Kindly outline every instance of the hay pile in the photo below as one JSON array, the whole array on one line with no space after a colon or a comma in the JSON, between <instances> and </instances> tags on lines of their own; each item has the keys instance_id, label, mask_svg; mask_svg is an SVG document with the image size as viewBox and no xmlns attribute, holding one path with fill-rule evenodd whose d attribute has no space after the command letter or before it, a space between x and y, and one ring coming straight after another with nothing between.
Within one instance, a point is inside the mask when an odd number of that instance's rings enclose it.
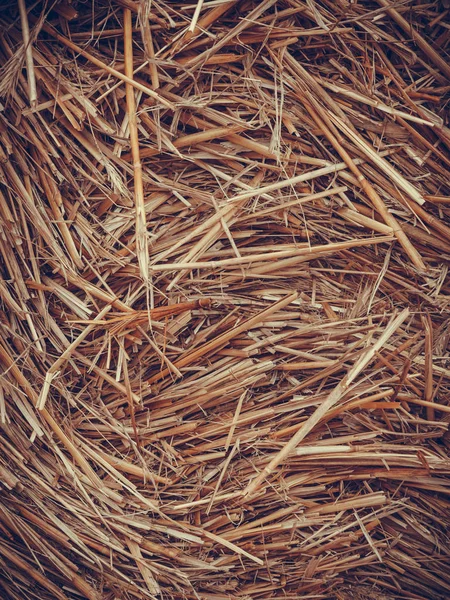
<instances>
[{"instance_id":1,"label":"hay pile","mask_svg":"<svg viewBox=\"0 0 450 600\"><path fill-rule=\"evenodd\" d=\"M449 542L450 441L449 284L450 131L445 122L450 90L450 8L448 2L313 0L97 1L19 2L3 3L0 15L0 276L0 596L9 599L129 599L256 600L274 598L446 599L450 597Z\"/></svg>"}]
</instances>

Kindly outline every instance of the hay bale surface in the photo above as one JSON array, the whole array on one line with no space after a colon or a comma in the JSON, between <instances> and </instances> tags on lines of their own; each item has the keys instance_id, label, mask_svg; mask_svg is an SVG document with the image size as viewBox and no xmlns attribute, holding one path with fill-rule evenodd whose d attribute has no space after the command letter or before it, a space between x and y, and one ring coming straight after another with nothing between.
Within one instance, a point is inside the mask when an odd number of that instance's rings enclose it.
<instances>
[{"instance_id":1,"label":"hay bale surface","mask_svg":"<svg viewBox=\"0 0 450 600\"><path fill-rule=\"evenodd\" d=\"M450 6L441 1L221 0L192 2L119 0L36 2L17 1L0 6L0 596L9 599L130 599L249 600L305 598L443 600L450 597L448 422L450 418L449 283L450 130L447 125L450 84L449 38Z\"/></svg>"}]
</instances>

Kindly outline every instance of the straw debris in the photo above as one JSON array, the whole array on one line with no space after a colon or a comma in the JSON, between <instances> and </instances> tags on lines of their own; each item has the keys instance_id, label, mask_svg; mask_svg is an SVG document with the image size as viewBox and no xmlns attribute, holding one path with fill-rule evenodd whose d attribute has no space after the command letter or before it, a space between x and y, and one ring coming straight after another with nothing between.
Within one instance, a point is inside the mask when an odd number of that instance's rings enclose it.
<instances>
[{"instance_id":1,"label":"straw debris","mask_svg":"<svg viewBox=\"0 0 450 600\"><path fill-rule=\"evenodd\" d=\"M450 384L449 342L450 131L448 127L450 7L447 2L290 0L144 1L124 0L19 2L0 5L0 594L2 598L77 599L263 600L300 598L442 600L449 598Z\"/></svg>"}]
</instances>

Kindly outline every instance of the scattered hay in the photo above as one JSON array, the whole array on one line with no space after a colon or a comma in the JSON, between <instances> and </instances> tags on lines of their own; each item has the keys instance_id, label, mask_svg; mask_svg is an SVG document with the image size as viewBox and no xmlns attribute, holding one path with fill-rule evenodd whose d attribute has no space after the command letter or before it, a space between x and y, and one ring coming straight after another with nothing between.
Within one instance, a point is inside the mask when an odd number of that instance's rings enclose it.
<instances>
[{"instance_id":1,"label":"scattered hay","mask_svg":"<svg viewBox=\"0 0 450 600\"><path fill-rule=\"evenodd\" d=\"M0 51L3 78L0 117L0 584L2 598L77 599L161 598L207 600L294 598L446 599L450 597L449 547L449 278L450 132L446 121L450 84L448 53L450 13L446 2L349 2L345 0L173 1L23 2L2 5Z\"/></svg>"}]
</instances>

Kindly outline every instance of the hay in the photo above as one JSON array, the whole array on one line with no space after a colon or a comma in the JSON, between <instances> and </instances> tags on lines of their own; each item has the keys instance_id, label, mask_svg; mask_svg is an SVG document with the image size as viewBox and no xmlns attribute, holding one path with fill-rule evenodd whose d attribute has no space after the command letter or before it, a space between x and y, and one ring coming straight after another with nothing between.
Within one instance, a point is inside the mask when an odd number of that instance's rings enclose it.
<instances>
[{"instance_id":1,"label":"hay","mask_svg":"<svg viewBox=\"0 0 450 600\"><path fill-rule=\"evenodd\" d=\"M449 279L450 131L446 125L450 72L448 56L450 13L448 2L356 2L320 0L112 1L32 3L3 3L0 15L1 104L0 109L0 586L2 598L243 600L312 598L443 599L450 597L448 524L450 469Z\"/></svg>"}]
</instances>

